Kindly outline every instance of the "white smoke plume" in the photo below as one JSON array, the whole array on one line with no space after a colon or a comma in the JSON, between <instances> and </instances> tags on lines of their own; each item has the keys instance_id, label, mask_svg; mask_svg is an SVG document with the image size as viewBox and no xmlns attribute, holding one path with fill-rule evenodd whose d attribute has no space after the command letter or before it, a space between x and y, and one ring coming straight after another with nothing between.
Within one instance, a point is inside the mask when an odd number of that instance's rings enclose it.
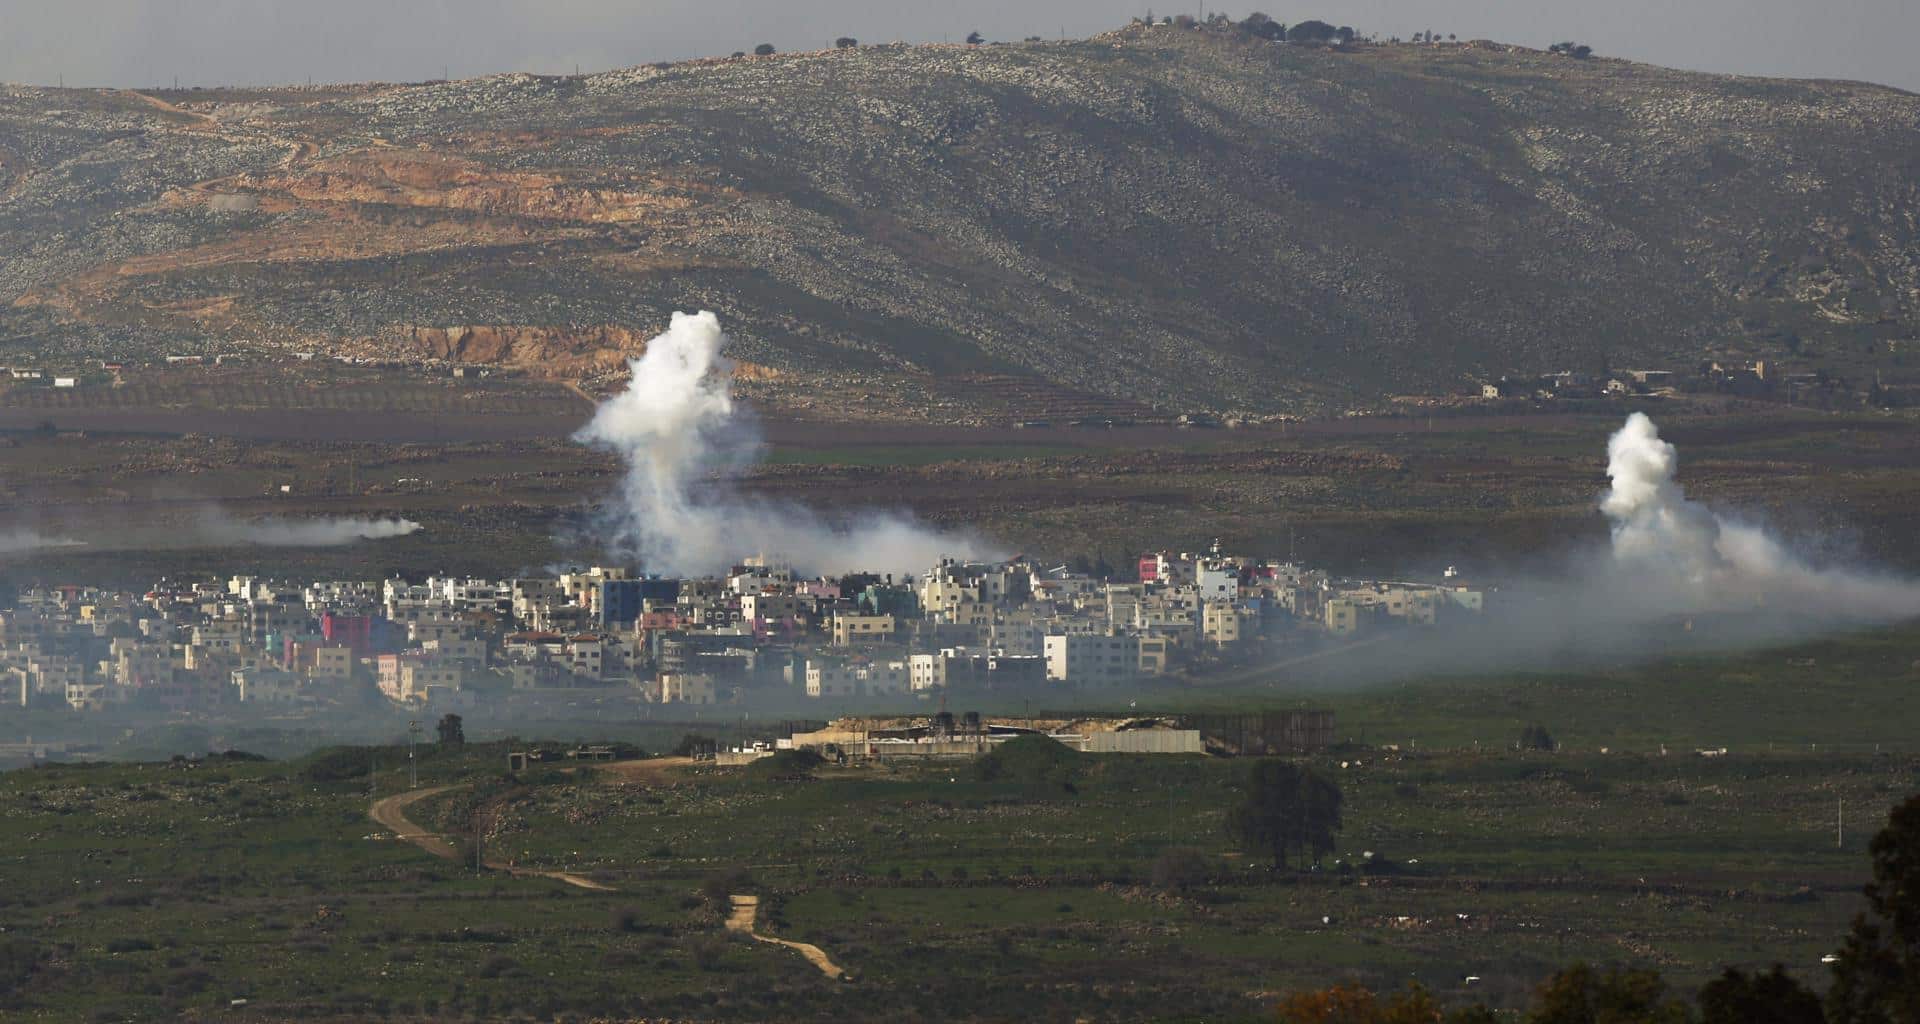
<instances>
[{"instance_id":1,"label":"white smoke plume","mask_svg":"<svg viewBox=\"0 0 1920 1024\"><path fill-rule=\"evenodd\" d=\"M84 541L62 536L50 536L33 529L23 528L15 528L8 530L0 531L0 554L10 554L49 549L85 546Z\"/></svg>"},{"instance_id":2,"label":"white smoke plume","mask_svg":"<svg viewBox=\"0 0 1920 1024\"><path fill-rule=\"evenodd\" d=\"M253 545L279 547L312 547L337 546L364 540L375 540L408 535L421 529L419 522L398 518L386 519L363 517L242 521L219 515L211 515L198 524L197 534L207 543Z\"/></svg>"},{"instance_id":3,"label":"white smoke plume","mask_svg":"<svg viewBox=\"0 0 1920 1024\"><path fill-rule=\"evenodd\" d=\"M626 391L604 401L574 439L614 451L628 467L611 524L614 548L637 558L645 571L690 576L721 574L742 556L759 554L806 572L837 574L858 571L919 572L944 557L985 558L987 548L969 537L930 530L905 515L859 510L834 523L793 504L756 500L739 494L724 480L708 480L712 472L741 466L756 444L739 419L730 391L732 363L722 354L728 340L713 312L673 313L668 330L651 340L642 356L630 361L631 381Z\"/></svg>"},{"instance_id":4,"label":"white smoke plume","mask_svg":"<svg viewBox=\"0 0 1920 1024\"><path fill-rule=\"evenodd\" d=\"M1603 668L1674 653L1736 650L1797 642L1830 632L1920 618L1920 582L1848 566L1817 565L1764 528L1688 499L1680 486L1678 453L1644 414L1635 413L1609 439L1607 470L1613 484L1598 506L1611 525L1610 544L1576 546L1524 575L1499 580L1482 616L1454 615L1437 630L1378 635L1375 641L1289 672L1289 676L1355 684L1411 676L1534 669Z\"/></svg>"},{"instance_id":5,"label":"white smoke plume","mask_svg":"<svg viewBox=\"0 0 1920 1024\"><path fill-rule=\"evenodd\" d=\"M1634 413L1608 441L1610 489L1600 508L1612 521L1612 550L1619 569L1636 575L1645 585L1645 593L1675 611L1729 611L1760 607L1827 620L1891 621L1920 616L1920 583L1850 569L1814 567L1760 527L1726 518L1686 498L1677 481L1678 457L1673 445L1661 439L1653 422L1644 413Z\"/></svg>"}]
</instances>

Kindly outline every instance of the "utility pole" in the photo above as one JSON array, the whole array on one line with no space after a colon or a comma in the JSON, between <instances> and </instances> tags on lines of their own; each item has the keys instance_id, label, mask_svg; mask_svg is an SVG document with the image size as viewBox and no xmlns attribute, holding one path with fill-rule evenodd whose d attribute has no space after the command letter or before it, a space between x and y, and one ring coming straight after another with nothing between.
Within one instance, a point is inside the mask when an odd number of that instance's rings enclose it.
<instances>
[{"instance_id":1,"label":"utility pole","mask_svg":"<svg viewBox=\"0 0 1920 1024\"><path fill-rule=\"evenodd\" d=\"M415 743L421 731L419 720L410 720L408 729L409 789L417 788L417 764L415 756Z\"/></svg>"}]
</instances>

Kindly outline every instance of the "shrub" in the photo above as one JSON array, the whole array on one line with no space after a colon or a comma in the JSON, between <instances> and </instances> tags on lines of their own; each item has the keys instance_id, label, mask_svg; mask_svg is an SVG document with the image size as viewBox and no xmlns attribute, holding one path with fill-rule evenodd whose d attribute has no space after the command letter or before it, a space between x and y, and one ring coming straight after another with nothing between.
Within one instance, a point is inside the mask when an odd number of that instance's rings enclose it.
<instances>
[{"instance_id":1,"label":"shrub","mask_svg":"<svg viewBox=\"0 0 1920 1024\"><path fill-rule=\"evenodd\" d=\"M15 936L0 937L0 993L4 993L24 981L39 969L44 955L38 945L27 939Z\"/></svg>"},{"instance_id":2,"label":"shrub","mask_svg":"<svg viewBox=\"0 0 1920 1024\"><path fill-rule=\"evenodd\" d=\"M757 45L754 49L754 54L758 56L768 56L775 53L775 47L769 43L763 43Z\"/></svg>"},{"instance_id":3,"label":"shrub","mask_svg":"<svg viewBox=\"0 0 1920 1024\"><path fill-rule=\"evenodd\" d=\"M769 756L754 761L747 766L746 773L749 777L762 780L789 779L809 777L814 769L824 763L824 758L816 751L805 749L780 750Z\"/></svg>"},{"instance_id":4,"label":"shrub","mask_svg":"<svg viewBox=\"0 0 1920 1024\"><path fill-rule=\"evenodd\" d=\"M479 977L490 979L496 978L519 971L520 966L515 958L502 954L497 954L488 958L479 965L476 972Z\"/></svg>"},{"instance_id":5,"label":"shrub","mask_svg":"<svg viewBox=\"0 0 1920 1024\"><path fill-rule=\"evenodd\" d=\"M724 959L727 948L726 941L716 936L696 936L687 943L687 951L694 964L703 971L714 971L720 967Z\"/></svg>"},{"instance_id":6,"label":"shrub","mask_svg":"<svg viewBox=\"0 0 1920 1024\"><path fill-rule=\"evenodd\" d=\"M835 46L840 49L853 48L858 46L858 40L849 36L843 36L835 39Z\"/></svg>"},{"instance_id":7,"label":"shrub","mask_svg":"<svg viewBox=\"0 0 1920 1024\"><path fill-rule=\"evenodd\" d=\"M365 779L371 768L376 748L352 746L326 747L310 755L300 769L301 777L306 781L319 783Z\"/></svg>"},{"instance_id":8,"label":"shrub","mask_svg":"<svg viewBox=\"0 0 1920 1024\"><path fill-rule=\"evenodd\" d=\"M1554 751L1557 747L1557 743L1551 733L1542 725L1536 724L1528 726L1522 730L1519 740L1519 747L1523 750Z\"/></svg>"},{"instance_id":9,"label":"shrub","mask_svg":"<svg viewBox=\"0 0 1920 1024\"><path fill-rule=\"evenodd\" d=\"M1599 797L1607 795L1611 792L1611 785L1605 780L1588 777L1575 778L1568 782L1569 788L1575 793L1586 796Z\"/></svg>"},{"instance_id":10,"label":"shrub","mask_svg":"<svg viewBox=\"0 0 1920 1024\"><path fill-rule=\"evenodd\" d=\"M1032 784L1047 783L1066 785L1076 776L1083 759L1081 755L1054 739L1039 735L1028 735L1015 738L999 745L974 763L974 772L981 781L1006 781Z\"/></svg>"},{"instance_id":11,"label":"shrub","mask_svg":"<svg viewBox=\"0 0 1920 1024\"><path fill-rule=\"evenodd\" d=\"M1150 877L1154 887L1171 892L1179 892L1205 883L1210 875L1210 867L1203 855L1192 848L1176 847L1162 852L1152 865Z\"/></svg>"},{"instance_id":12,"label":"shrub","mask_svg":"<svg viewBox=\"0 0 1920 1024\"><path fill-rule=\"evenodd\" d=\"M168 978L165 987L168 995L176 997L198 994L208 988L214 980L212 973L200 967L189 967L174 971Z\"/></svg>"},{"instance_id":13,"label":"shrub","mask_svg":"<svg viewBox=\"0 0 1920 1024\"><path fill-rule=\"evenodd\" d=\"M735 869L709 875L702 881L701 894L716 911L724 915L731 910L731 895L754 887L753 877L743 871Z\"/></svg>"}]
</instances>

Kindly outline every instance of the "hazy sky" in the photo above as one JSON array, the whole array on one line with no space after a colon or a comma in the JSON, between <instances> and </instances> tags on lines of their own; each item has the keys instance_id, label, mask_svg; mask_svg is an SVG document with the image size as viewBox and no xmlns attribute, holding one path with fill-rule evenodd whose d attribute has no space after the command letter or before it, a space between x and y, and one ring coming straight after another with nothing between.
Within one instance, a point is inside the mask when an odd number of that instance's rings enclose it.
<instances>
[{"instance_id":1,"label":"hazy sky","mask_svg":"<svg viewBox=\"0 0 1920 1024\"><path fill-rule=\"evenodd\" d=\"M1122 24L1147 4L1096 0L981 0L903 5L869 0L375 0L0 0L0 81L76 85L256 84L312 81L417 80L448 73L458 78L514 70L559 73L731 52L769 41L783 50L819 48L842 33L868 41L958 41L975 28L994 39L1087 34ZM1258 8L1285 22L1314 17L1384 36L1407 36L1420 29L1541 46L1562 39L1578 39L1602 53L1677 67L1761 75L1860 79L1920 91L1920 0L1312 0L1263 1L1225 10L1235 17ZM1179 7L1154 7L1157 14L1180 13Z\"/></svg>"}]
</instances>

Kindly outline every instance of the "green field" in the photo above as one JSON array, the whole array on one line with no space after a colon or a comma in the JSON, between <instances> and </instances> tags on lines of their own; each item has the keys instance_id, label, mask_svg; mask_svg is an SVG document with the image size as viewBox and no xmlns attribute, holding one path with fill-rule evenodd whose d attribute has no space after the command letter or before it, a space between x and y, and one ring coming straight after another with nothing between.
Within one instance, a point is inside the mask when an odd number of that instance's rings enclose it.
<instances>
[{"instance_id":1,"label":"green field","mask_svg":"<svg viewBox=\"0 0 1920 1024\"><path fill-rule=\"evenodd\" d=\"M1246 768L1236 759L1077 756L1064 771L981 782L970 766L823 768L814 781L773 781L709 767L636 775L616 766L504 776L505 740L422 750L421 786L456 785L406 813L494 865L571 871L613 889L603 893L438 858L393 838L366 818L371 797L406 788L403 750L365 749L290 761L49 767L0 775L0 812L11 827L0 906L9 1011L52 1019L134 1019L229 1010L272 1018L636 1016L727 1020L902 1015L909 1019L1262 1019L1276 993L1348 980L1387 990L1414 978L1451 998L1520 1007L1541 977L1574 960L1656 967L1687 992L1724 966L1782 963L1815 985L1860 901L1868 839L1890 806L1920 788L1912 673L1920 632L1893 629L1738 657L1682 659L1604 673L1437 681L1353 694L1189 696L1189 703L1239 707L1306 701L1335 708L1352 745L1308 759L1344 789L1347 815L1336 858L1315 872L1278 872L1232 848L1222 825ZM789 950L728 936L708 891L760 893L763 932L817 944L850 974L831 982ZM1155 883L1155 864L1172 847L1199 851L1209 877L1178 891ZM1563 746L1555 753L1512 750L1519 723L1547 725Z\"/></svg>"}]
</instances>

